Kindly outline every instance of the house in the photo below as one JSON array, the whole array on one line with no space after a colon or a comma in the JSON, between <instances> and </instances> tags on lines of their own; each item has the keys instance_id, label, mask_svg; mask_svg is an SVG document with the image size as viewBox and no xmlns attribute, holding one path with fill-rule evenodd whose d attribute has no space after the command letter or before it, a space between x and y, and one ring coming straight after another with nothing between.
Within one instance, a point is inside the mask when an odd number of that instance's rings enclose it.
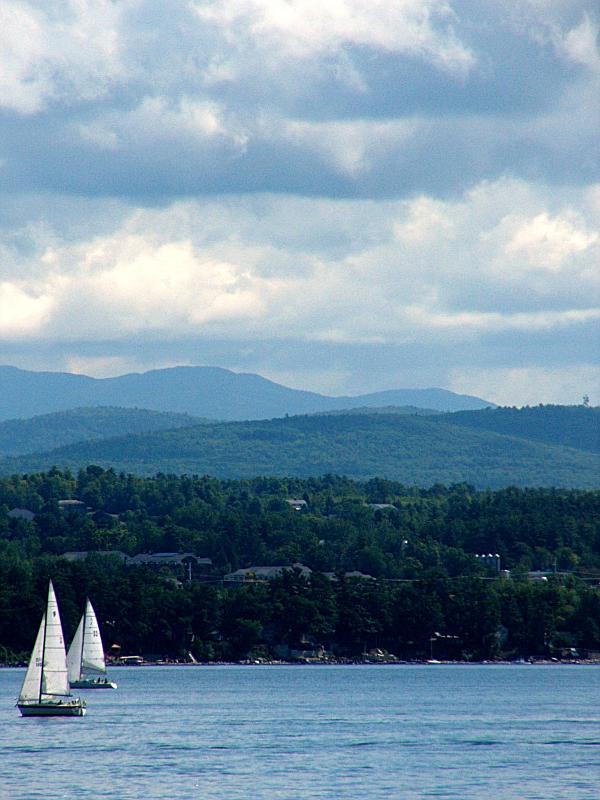
<instances>
[{"instance_id":1,"label":"house","mask_svg":"<svg viewBox=\"0 0 600 800\"><path fill-rule=\"evenodd\" d=\"M206 575L212 566L212 560L209 558L199 558L194 553L160 552L158 553L144 553L136 555L127 559L126 563L128 567L145 566L155 569L166 567L179 570L189 581L194 576L200 574Z\"/></svg>"},{"instance_id":2,"label":"house","mask_svg":"<svg viewBox=\"0 0 600 800\"><path fill-rule=\"evenodd\" d=\"M116 663L121 665L134 666L138 666L143 664L144 660L142 656L136 655L131 655L129 656L120 656L116 659Z\"/></svg>"},{"instance_id":3,"label":"house","mask_svg":"<svg viewBox=\"0 0 600 800\"><path fill-rule=\"evenodd\" d=\"M120 514L111 513L101 510L87 512L90 518L96 525L109 525L113 523L118 522L120 518Z\"/></svg>"},{"instance_id":4,"label":"house","mask_svg":"<svg viewBox=\"0 0 600 800\"><path fill-rule=\"evenodd\" d=\"M549 578L555 574L555 573L551 571L537 570L527 572L527 577L530 582L547 582Z\"/></svg>"},{"instance_id":5,"label":"house","mask_svg":"<svg viewBox=\"0 0 600 800\"><path fill-rule=\"evenodd\" d=\"M342 573L343 577L347 579L368 580L376 580L373 576L361 572L357 570L353 570ZM335 581L339 580L339 573L333 572L327 572L322 573L331 580Z\"/></svg>"},{"instance_id":6,"label":"house","mask_svg":"<svg viewBox=\"0 0 600 800\"><path fill-rule=\"evenodd\" d=\"M299 563L292 564L294 565L272 566L252 566L240 569L228 574L223 577L224 582L234 584L258 582L266 582L279 577L286 571L291 571L298 570L303 576L308 577L313 573L311 569Z\"/></svg>"},{"instance_id":7,"label":"house","mask_svg":"<svg viewBox=\"0 0 600 800\"><path fill-rule=\"evenodd\" d=\"M64 499L58 501L58 507L61 512L66 513L79 513L84 514L87 512L87 508L86 504L82 501L74 499Z\"/></svg>"},{"instance_id":8,"label":"house","mask_svg":"<svg viewBox=\"0 0 600 800\"><path fill-rule=\"evenodd\" d=\"M390 509L395 511L398 509L393 504L385 503L366 503L365 505L375 510L383 510Z\"/></svg>"},{"instance_id":9,"label":"house","mask_svg":"<svg viewBox=\"0 0 600 800\"><path fill-rule=\"evenodd\" d=\"M208 558L200 558L191 553L164 552L160 553L142 553L132 557L120 551L115 550L105 551L71 551L63 553L61 557L71 561L83 561L91 554L103 556L113 556L119 558L127 567L146 566L156 569L166 566L172 570L174 569L189 580L193 577L207 574L212 566L212 560Z\"/></svg>"},{"instance_id":10,"label":"house","mask_svg":"<svg viewBox=\"0 0 600 800\"><path fill-rule=\"evenodd\" d=\"M297 511L301 511L307 508L307 502L303 499L289 498L285 500L293 509Z\"/></svg>"}]
</instances>

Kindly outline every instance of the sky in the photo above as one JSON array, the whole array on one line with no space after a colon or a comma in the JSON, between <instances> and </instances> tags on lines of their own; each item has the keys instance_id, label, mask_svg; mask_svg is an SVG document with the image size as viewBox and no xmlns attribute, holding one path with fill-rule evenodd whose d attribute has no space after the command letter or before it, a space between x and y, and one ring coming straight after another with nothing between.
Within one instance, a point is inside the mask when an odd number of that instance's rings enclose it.
<instances>
[{"instance_id":1,"label":"sky","mask_svg":"<svg viewBox=\"0 0 600 800\"><path fill-rule=\"evenodd\" d=\"M435 385L507 405L600 402L600 5L594 0L106 0L4 0L0 6L0 362L28 369L78 372L101 377L177 365L210 365L259 374L287 385L336 395Z\"/></svg>"}]
</instances>

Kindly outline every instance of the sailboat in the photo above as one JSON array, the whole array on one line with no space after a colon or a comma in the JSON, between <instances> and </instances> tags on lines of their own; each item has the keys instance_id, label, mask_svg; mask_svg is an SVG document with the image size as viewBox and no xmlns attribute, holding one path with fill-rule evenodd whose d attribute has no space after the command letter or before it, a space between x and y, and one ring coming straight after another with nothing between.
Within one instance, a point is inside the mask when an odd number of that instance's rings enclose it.
<instances>
[{"instance_id":1,"label":"sailboat","mask_svg":"<svg viewBox=\"0 0 600 800\"><path fill-rule=\"evenodd\" d=\"M67 660L69 680L71 687L79 689L117 689L116 683L108 680L104 652L97 619L89 598L86 602L86 607L68 651Z\"/></svg>"},{"instance_id":2,"label":"sailboat","mask_svg":"<svg viewBox=\"0 0 600 800\"><path fill-rule=\"evenodd\" d=\"M25 717L36 716L82 716L86 713L85 702L71 695L69 683L64 642L58 607L52 582L50 580L46 612L42 618L26 674L17 703L21 715Z\"/></svg>"}]
</instances>

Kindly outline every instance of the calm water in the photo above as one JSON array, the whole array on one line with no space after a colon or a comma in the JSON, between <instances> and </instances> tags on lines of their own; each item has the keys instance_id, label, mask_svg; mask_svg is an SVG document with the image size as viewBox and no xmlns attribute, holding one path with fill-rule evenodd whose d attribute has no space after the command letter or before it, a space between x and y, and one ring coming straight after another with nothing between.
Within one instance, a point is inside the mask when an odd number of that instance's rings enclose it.
<instances>
[{"instance_id":1,"label":"calm water","mask_svg":"<svg viewBox=\"0 0 600 800\"><path fill-rule=\"evenodd\" d=\"M83 719L22 719L13 705L23 676L23 670L0 670L0 799L18 800L62 798L144 798L208 800L330 798L503 798L600 798L600 666L432 666L192 667L115 669L111 672L120 685L116 692L87 692L89 714Z\"/></svg>"}]
</instances>

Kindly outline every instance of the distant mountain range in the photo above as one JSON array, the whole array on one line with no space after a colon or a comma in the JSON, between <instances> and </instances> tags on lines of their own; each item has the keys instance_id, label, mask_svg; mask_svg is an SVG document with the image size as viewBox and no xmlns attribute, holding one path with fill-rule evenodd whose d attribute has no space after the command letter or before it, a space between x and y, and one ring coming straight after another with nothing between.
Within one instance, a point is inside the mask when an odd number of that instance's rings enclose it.
<instances>
[{"instance_id":1,"label":"distant mountain range","mask_svg":"<svg viewBox=\"0 0 600 800\"><path fill-rule=\"evenodd\" d=\"M216 367L178 367L101 379L68 373L27 371L8 366L0 366L0 420L20 419L79 408L104 406L148 409L161 412L180 413L226 421L263 419L360 407L413 406L440 411L453 411L485 408L493 404L479 398L455 393L440 388L391 390L351 397L345 396L334 397L289 388L254 374L237 373Z\"/></svg>"},{"instance_id":2,"label":"distant mountain range","mask_svg":"<svg viewBox=\"0 0 600 800\"><path fill-rule=\"evenodd\" d=\"M0 474L41 471L54 465L76 469L92 463L142 475L162 473L210 474L224 479L265 475L308 477L332 472L362 479L380 476L415 485L467 482L479 487L497 488L511 485L598 488L600 484L600 408L549 406L520 409L504 408L465 412L425 415L412 409L368 409L255 421L220 423L205 421L200 424L180 415L118 409L87 409L0 425L0 469ZM74 430L81 440L73 443ZM129 424L132 431L123 436Z\"/></svg>"}]
</instances>

